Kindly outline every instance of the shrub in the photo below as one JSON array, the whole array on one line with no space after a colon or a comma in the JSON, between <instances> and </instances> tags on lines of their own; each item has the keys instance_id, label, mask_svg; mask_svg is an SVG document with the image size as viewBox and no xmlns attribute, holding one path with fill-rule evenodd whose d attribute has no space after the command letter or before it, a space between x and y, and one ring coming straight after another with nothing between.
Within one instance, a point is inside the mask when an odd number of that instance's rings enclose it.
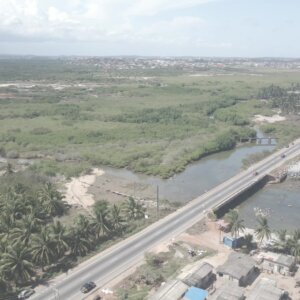
<instances>
[{"instance_id":1,"label":"shrub","mask_svg":"<svg viewBox=\"0 0 300 300\"><path fill-rule=\"evenodd\" d=\"M15 159L19 158L19 154L17 150L11 150L7 152L7 158Z\"/></svg>"},{"instance_id":2,"label":"shrub","mask_svg":"<svg viewBox=\"0 0 300 300\"><path fill-rule=\"evenodd\" d=\"M37 128L35 128L32 130L31 131L32 134L37 135L42 135L46 134L51 133L51 130L47 128L41 127Z\"/></svg>"}]
</instances>

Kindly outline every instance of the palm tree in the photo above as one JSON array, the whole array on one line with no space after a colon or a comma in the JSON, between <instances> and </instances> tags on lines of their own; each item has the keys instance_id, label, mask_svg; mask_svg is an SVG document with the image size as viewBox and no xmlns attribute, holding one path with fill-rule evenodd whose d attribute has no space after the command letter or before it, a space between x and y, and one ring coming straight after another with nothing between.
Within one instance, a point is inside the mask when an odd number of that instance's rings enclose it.
<instances>
[{"instance_id":1,"label":"palm tree","mask_svg":"<svg viewBox=\"0 0 300 300\"><path fill-rule=\"evenodd\" d=\"M4 295L5 293L9 288L9 283L7 279L6 281L5 275L2 273L0 273L0 295Z\"/></svg>"},{"instance_id":2,"label":"palm tree","mask_svg":"<svg viewBox=\"0 0 300 300\"><path fill-rule=\"evenodd\" d=\"M47 182L44 186L39 192L38 194L39 198L47 212L49 216L62 216L65 211L65 206L63 202L62 201L62 196L55 188L52 183Z\"/></svg>"},{"instance_id":3,"label":"palm tree","mask_svg":"<svg viewBox=\"0 0 300 300\"><path fill-rule=\"evenodd\" d=\"M82 232L85 237L89 239L91 237L92 233L91 223L89 218L86 216L82 214L79 214L76 218L74 222L76 227L77 228Z\"/></svg>"},{"instance_id":4,"label":"palm tree","mask_svg":"<svg viewBox=\"0 0 300 300\"><path fill-rule=\"evenodd\" d=\"M269 227L267 218L263 216L261 216L257 218L259 225L255 231L256 237L260 240L260 246L262 242L265 238L268 239L271 237L271 231Z\"/></svg>"},{"instance_id":5,"label":"palm tree","mask_svg":"<svg viewBox=\"0 0 300 300\"><path fill-rule=\"evenodd\" d=\"M287 230L285 229L280 229L282 230L278 230L276 234L277 235L277 239L275 243L275 248L280 252L286 252L288 247Z\"/></svg>"},{"instance_id":6,"label":"palm tree","mask_svg":"<svg viewBox=\"0 0 300 300\"><path fill-rule=\"evenodd\" d=\"M90 249L90 243L82 231L79 230L81 229L74 227L76 228L72 228L70 236L72 237L70 240L70 246L71 254L76 257L76 256L80 255L81 256L85 256L88 252Z\"/></svg>"},{"instance_id":7,"label":"palm tree","mask_svg":"<svg viewBox=\"0 0 300 300\"><path fill-rule=\"evenodd\" d=\"M243 225L244 221L245 220L238 219L232 224L231 229L231 234L236 238L238 235L239 237L239 232L244 232L245 228L244 223Z\"/></svg>"},{"instance_id":8,"label":"palm tree","mask_svg":"<svg viewBox=\"0 0 300 300\"><path fill-rule=\"evenodd\" d=\"M114 204L111 208L110 212L111 214L111 219L113 230L116 232L122 232L124 225L124 221L123 217L121 213L122 213L120 206L118 206Z\"/></svg>"},{"instance_id":9,"label":"palm tree","mask_svg":"<svg viewBox=\"0 0 300 300\"><path fill-rule=\"evenodd\" d=\"M133 220L140 219L145 217L145 209L141 204L136 201L135 201L133 197L129 197L127 201L124 204L124 209L126 216L127 220Z\"/></svg>"},{"instance_id":10,"label":"palm tree","mask_svg":"<svg viewBox=\"0 0 300 300\"><path fill-rule=\"evenodd\" d=\"M17 244L9 247L7 252L2 255L1 264L2 262L2 270L5 275L10 280L12 280L19 286L29 282L34 274L33 267L31 260L31 252L28 248L21 244Z\"/></svg>"},{"instance_id":11,"label":"palm tree","mask_svg":"<svg viewBox=\"0 0 300 300\"><path fill-rule=\"evenodd\" d=\"M32 257L34 262L41 266L44 271L44 267L51 264L53 262L55 255L55 246L50 234L50 233L47 227L43 227L40 233L39 234L35 234L32 239L33 244L32 249Z\"/></svg>"},{"instance_id":12,"label":"palm tree","mask_svg":"<svg viewBox=\"0 0 300 300\"><path fill-rule=\"evenodd\" d=\"M231 209L228 211L229 212L225 214L224 219L226 221L230 224L230 227L237 221L239 217L238 212L237 210Z\"/></svg>"},{"instance_id":13,"label":"palm tree","mask_svg":"<svg viewBox=\"0 0 300 300\"><path fill-rule=\"evenodd\" d=\"M93 210L94 216L92 220L91 227L94 233L96 234L96 238L99 239L100 235L104 235L111 231L111 226L109 218L109 213L108 202L104 200L101 200L94 205Z\"/></svg>"},{"instance_id":14,"label":"palm tree","mask_svg":"<svg viewBox=\"0 0 300 300\"><path fill-rule=\"evenodd\" d=\"M300 240L300 230L299 229L295 229L297 230L294 230L292 237L292 239L296 241Z\"/></svg>"},{"instance_id":15,"label":"palm tree","mask_svg":"<svg viewBox=\"0 0 300 300\"><path fill-rule=\"evenodd\" d=\"M300 243L299 239L298 241L293 240L292 244L291 245L290 250L291 254L295 257L296 261L299 262L300 256Z\"/></svg>"},{"instance_id":16,"label":"palm tree","mask_svg":"<svg viewBox=\"0 0 300 300\"><path fill-rule=\"evenodd\" d=\"M51 230L50 236L52 237L53 241L54 248L55 254L57 254L59 259L60 258L61 258L69 248L69 235L68 237L66 226L65 226L58 220L57 219L50 227L50 232Z\"/></svg>"},{"instance_id":17,"label":"palm tree","mask_svg":"<svg viewBox=\"0 0 300 300\"><path fill-rule=\"evenodd\" d=\"M37 233L38 229L38 225L39 221L34 215L31 214L26 216L21 220L16 222L17 227L14 228L12 232L12 240L16 243L20 242L27 246L33 233Z\"/></svg>"},{"instance_id":18,"label":"palm tree","mask_svg":"<svg viewBox=\"0 0 300 300\"><path fill-rule=\"evenodd\" d=\"M15 222L11 216L4 213L3 213L0 218L0 237L1 243L4 243L9 241L10 239L11 231L14 226L15 226Z\"/></svg>"},{"instance_id":19,"label":"palm tree","mask_svg":"<svg viewBox=\"0 0 300 300\"><path fill-rule=\"evenodd\" d=\"M238 211L236 210L230 209L228 213L224 216L225 222L226 220L229 224L229 227L232 235L236 238L239 234L239 232L244 232L245 227L243 223L244 223L244 220L239 219Z\"/></svg>"}]
</instances>

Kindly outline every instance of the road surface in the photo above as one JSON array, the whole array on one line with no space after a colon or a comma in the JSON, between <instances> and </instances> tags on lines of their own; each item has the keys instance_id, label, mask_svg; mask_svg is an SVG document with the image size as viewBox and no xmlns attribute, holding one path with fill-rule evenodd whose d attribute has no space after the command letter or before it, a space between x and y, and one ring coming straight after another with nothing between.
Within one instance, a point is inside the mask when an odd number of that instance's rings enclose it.
<instances>
[{"instance_id":1,"label":"road surface","mask_svg":"<svg viewBox=\"0 0 300 300\"><path fill-rule=\"evenodd\" d=\"M261 176L266 175L289 159L300 154L300 140L296 140L294 144L288 148L282 149L273 154L249 169L240 173L207 192L189 203L175 212L153 224L142 231L97 255L79 266L67 275L65 274L61 275L55 280L56 284L42 290L29 299L35 300L54 300L58 299L67 300L79 300L85 297L79 290L82 285L88 281L94 281L99 286L104 286L116 277L143 259L145 253L158 244L166 241L184 231L202 218L207 210L211 209L232 195L249 186L249 182L253 182ZM254 177L253 170L257 171L259 175ZM286 157L281 159L281 153L285 153Z\"/></svg>"}]
</instances>

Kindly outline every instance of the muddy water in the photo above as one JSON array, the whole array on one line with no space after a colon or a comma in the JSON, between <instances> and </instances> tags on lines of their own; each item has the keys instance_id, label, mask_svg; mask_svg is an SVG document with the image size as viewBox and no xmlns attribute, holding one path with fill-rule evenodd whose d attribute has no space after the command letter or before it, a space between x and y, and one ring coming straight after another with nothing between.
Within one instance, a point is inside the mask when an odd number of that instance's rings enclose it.
<instances>
[{"instance_id":1,"label":"muddy water","mask_svg":"<svg viewBox=\"0 0 300 300\"><path fill-rule=\"evenodd\" d=\"M138 184L145 184L153 186L153 197L156 197L156 187L159 186L159 197L162 199L167 199L172 202L186 202L192 200L206 191L228 179L238 173L242 168L242 160L250 154L257 153L268 150L270 151L274 149L274 146L265 145L265 146L248 145L248 146L237 148L233 150L215 154L203 159L196 163L188 166L183 172L167 180L151 176L147 176L140 174L136 174L128 170L109 168L103 168L108 174L120 177Z\"/></svg>"},{"instance_id":2,"label":"muddy water","mask_svg":"<svg viewBox=\"0 0 300 300\"><path fill-rule=\"evenodd\" d=\"M266 186L265 188L257 192L238 207L241 218L245 220L245 224L247 227L254 228L257 224L255 215L255 211L262 211L268 218L270 227L275 230L282 229L292 230L296 229L300 229L300 181L290 179L285 182L280 184Z\"/></svg>"}]
</instances>

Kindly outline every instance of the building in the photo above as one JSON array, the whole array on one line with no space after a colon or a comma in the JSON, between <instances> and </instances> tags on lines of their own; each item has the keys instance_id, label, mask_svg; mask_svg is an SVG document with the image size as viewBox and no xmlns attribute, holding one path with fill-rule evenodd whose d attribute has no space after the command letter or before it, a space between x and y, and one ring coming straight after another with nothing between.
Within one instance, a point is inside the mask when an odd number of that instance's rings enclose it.
<instances>
[{"instance_id":1,"label":"building","mask_svg":"<svg viewBox=\"0 0 300 300\"><path fill-rule=\"evenodd\" d=\"M162 286L155 294L149 297L149 300L177 300L182 299L186 292L189 288L186 284L179 280L171 280L173 281L169 281Z\"/></svg>"},{"instance_id":2,"label":"building","mask_svg":"<svg viewBox=\"0 0 300 300\"><path fill-rule=\"evenodd\" d=\"M295 271L296 261L294 257L289 255L280 254L269 252L264 253L260 254L259 258L262 260L261 267L264 271L266 271L270 273L278 273L286 276L290 276L294 274Z\"/></svg>"},{"instance_id":3,"label":"building","mask_svg":"<svg viewBox=\"0 0 300 300\"><path fill-rule=\"evenodd\" d=\"M234 283L233 282L229 282L223 285L215 291L212 295L208 297L208 300L244 300L245 298L244 294L244 290L243 288L238 286Z\"/></svg>"},{"instance_id":4,"label":"building","mask_svg":"<svg viewBox=\"0 0 300 300\"><path fill-rule=\"evenodd\" d=\"M223 241L224 245L225 245L233 249L240 248L242 245L243 241L243 237L234 237L227 235L223 237Z\"/></svg>"},{"instance_id":5,"label":"building","mask_svg":"<svg viewBox=\"0 0 300 300\"><path fill-rule=\"evenodd\" d=\"M279 300L283 299L284 291L276 287L276 282L273 280L265 278L261 278L253 287L251 291L248 295L247 300L258 300L256 299L263 300Z\"/></svg>"},{"instance_id":6,"label":"building","mask_svg":"<svg viewBox=\"0 0 300 300\"><path fill-rule=\"evenodd\" d=\"M250 284L254 281L258 274L257 270L255 266L255 261L249 256L244 254L233 252L229 256L227 261L222 265L217 268L217 273L219 278L223 278L234 282L240 286L246 286Z\"/></svg>"},{"instance_id":7,"label":"building","mask_svg":"<svg viewBox=\"0 0 300 300\"><path fill-rule=\"evenodd\" d=\"M206 289L215 281L216 277L216 276L213 272L213 266L208 263L204 262L197 262L187 267L186 267L178 277L178 279L179 279L186 284L191 287L197 287L202 289Z\"/></svg>"},{"instance_id":8,"label":"building","mask_svg":"<svg viewBox=\"0 0 300 300\"><path fill-rule=\"evenodd\" d=\"M205 290L194 287L191 287L186 293L184 296L183 300L207 300L208 294L209 293Z\"/></svg>"}]
</instances>

